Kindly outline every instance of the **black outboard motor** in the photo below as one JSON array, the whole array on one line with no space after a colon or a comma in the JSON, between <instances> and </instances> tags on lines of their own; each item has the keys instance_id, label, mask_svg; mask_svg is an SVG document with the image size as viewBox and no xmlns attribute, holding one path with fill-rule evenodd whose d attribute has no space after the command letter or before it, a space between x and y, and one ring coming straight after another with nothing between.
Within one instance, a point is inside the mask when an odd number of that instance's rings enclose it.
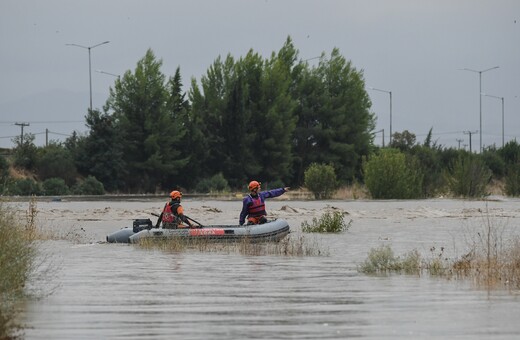
<instances>
[{"instance_id":1,"label":"black outboard motor","mask_svg":"<svg viewBox=\"0 0 520 340\"><path fill-rule=\"evenodd\" d=\"M145 229L151 229L152 227L152 221L149 219L135 219L133 222L133 232L136 233L137 233Z\"/></svg>"}]
</instances>

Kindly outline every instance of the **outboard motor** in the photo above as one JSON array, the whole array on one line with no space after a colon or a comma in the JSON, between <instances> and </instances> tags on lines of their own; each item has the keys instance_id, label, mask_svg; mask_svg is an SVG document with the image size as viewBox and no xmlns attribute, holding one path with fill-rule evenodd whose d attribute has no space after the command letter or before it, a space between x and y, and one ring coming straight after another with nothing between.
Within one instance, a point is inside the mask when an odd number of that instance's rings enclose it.
<instances>
[{"instance_id":1,"label":"outboard motor","mask_svg":"<svg viewBox=\"0 0 520 340\"><path fill-rule=\"evenodd\" d=\"M136 233L137 233L145 229L151 229L152 227L152 221L149 219L135 219L133 222L133 232Z\"/></svg>"}]
</instances>

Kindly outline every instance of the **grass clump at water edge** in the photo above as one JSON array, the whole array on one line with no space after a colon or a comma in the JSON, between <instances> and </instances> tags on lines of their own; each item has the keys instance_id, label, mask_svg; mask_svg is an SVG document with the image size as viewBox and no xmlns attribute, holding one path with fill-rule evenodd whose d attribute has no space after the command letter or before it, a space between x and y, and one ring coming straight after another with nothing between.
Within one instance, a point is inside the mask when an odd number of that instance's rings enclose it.
<instances>
[{"instance_id":1,"label":"grass clump at water edge","mask_svg":"<svg viewBox=\"0 0 520 340\"><path fill-rule=\"evenodd\" d=\"M190 239L180 237L164 238L147 238L139 241L136 245L141 248L149 250L159 250L169 252L182 252L194 249L203 252L213 252L236 253L259 256L260 255L302 256L327 256L328 252L322 250L316 240L309 240L302 235L298 237L290 235L277 242L256 242L248 237L235 242L216 242L208 238Z\"/></svg>"},{"instance_id":2,"label":"grass clump at water edge","mask_svg":"<svg viewBox=\"0 0 520 340\"><path fill-rule=\"evenodd\" d=\"M17 318L19 311L19 304L25 300L28 296L26 286L35 267L35 259L37 255L36 240L35 221L36 209L34 201L31 201L29 209L27 213L27 222L24 226L15 215L13 211L0 202L0 339L15 339L21 337L20 332L23 326L18 323Z\"/></svg>"},{"instance_id":3,"label":"grass clump at water edge","mask_svg":"<svg viewBox=\"0 0 520 340\"><path fill-rule=\"evenodd\" d=\"M366 260L358 267L358 271L369 274L381 274L394 272L420 275L424 273L449 279L455 278L472 280L477 286L489 289L502 287L516 290L520 289L520 236L505 237L504 229L494 225L487 214L484 219L484 225L482 229L473 231L470 238L469 251L456 259L445 258L443 246L438 251L435 247L429 248L432 255L430 259L422 259L418 251L414 250L400 257L396 257L390 246L384 245L370 250Z\"/></svg>"}]
</instances>

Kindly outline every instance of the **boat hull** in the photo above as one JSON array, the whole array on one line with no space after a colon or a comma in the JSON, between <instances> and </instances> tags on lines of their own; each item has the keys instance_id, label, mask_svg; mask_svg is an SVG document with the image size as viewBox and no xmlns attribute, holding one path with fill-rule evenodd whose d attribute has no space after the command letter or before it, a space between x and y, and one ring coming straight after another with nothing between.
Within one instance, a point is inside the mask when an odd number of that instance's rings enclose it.
<instances>
[{"instance_id":1,"label":"boat hull","mask_svg":"<svg viewBox=\"0 0 520 340\"><path fill-rule=\"evenodd\" d=\"M148 228L140 230L136 230L130 227L119 230L107 236L107 242L112 243L137 243L144 239L155 238L179 238L193 240L199 239L213 241L235 242L246 239L252 242L275 242L279 241L289 234L290 228L286 220L281 219L277 219L264 224L240 226L236 225L217 225L205 226L201 228L182 228L178 229Z\"/></svg>"}]
</instances>

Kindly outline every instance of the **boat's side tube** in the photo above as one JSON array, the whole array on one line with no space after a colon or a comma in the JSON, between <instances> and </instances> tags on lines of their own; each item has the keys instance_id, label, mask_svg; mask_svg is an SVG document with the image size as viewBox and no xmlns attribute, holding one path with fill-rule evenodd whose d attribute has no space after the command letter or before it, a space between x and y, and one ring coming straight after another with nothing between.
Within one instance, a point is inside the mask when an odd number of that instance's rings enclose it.
<instances>
[{"instance_id":1,"label":"boat's side tube","mask_svg":"<svg viewBox=\"0 0 520 340\"><path fill-rule=\"evenodd\" d=\"M134 234L133 229L134 228L123 228L111 234L106 237L107 242L112 243L128 243L130 242L129 238Z\"/></svg>"}]
</instances>

